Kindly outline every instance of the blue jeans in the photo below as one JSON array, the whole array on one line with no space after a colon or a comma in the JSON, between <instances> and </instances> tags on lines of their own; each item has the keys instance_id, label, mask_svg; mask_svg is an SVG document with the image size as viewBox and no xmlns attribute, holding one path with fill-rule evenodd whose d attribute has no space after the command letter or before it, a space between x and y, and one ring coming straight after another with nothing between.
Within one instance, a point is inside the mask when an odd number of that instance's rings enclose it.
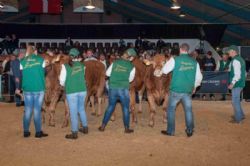
<instances>
[{"instance_id":1,"label":"blue jeans","mask_svg":"<svg viewBox=\"0 0 250 166\"><path fill-rule=\"evenodd\" d=\"M81 124L82 122L83 127L87 127L88 125L87 118L85 110L84 103L86 95L86 91L82 92L79 92L70 94L66 94L66 98L68 103L70 112L71 126L71 131L74 132L78 132L79 128L78 123L78 115L79 113Z\"/></svg>"},{"instance_id":2,"label":"blue jeans","mask_svg":"<svg viewBox=\"0 0 250 166\"><path fill-rule=\"evenodd\" d=\"M244 117L245 116L241 106L241 99L240 99L242 88L238 88L240 87L236 88L233 88L232 91L232 103L234 110L234 114L235 120L236 122L240 122Z\"/></svg>"},{"instance_id":3,"label":"blue jeans","mask_svg":"<svg viewBox=\"0 0 250 166\"><path fill-rule=\"evenodd\" d=\"M179 101L181 101L183 105L185 114L186 130L187 133L189 133L193 132L194 124L192 108L192 105L191 94L183 93L179 93L173 92L171 91L170 93L167 110L167 133L171 135L174 135L175 133L175 113L176 107Z\"/></svg>"},{"instance_id":4,"label":"blue jeans","mask_svg":"<svg viewBox=\"0 0 250 166\"><path fill-rule=\"evenodd\" d=\"M40 92L24 92L25 109L23 119L23 124L24 132L29 132L29 128L32 115L33 110L34 112L34 120L35 128L36 132L40 132L41 130L41 125L42 127L41 120L41 109L44 97L44 92L42 91Z\"/></svg>"},{"instance_id":5,"label":"blue jeans","mask_svg":"<svg viewBox=\"0 0 250 166\"><path fill-rule=\"evenodd\" d=\"M128 89L109 89L109 103L104 116L102 124L106 126L109 121L111 116L114 111L117 101L120 100L122 106L123 116L123 121L125 128L129 128L130 118L129 106L130 102L129 91Z\"/></svg>"}]
</instances>

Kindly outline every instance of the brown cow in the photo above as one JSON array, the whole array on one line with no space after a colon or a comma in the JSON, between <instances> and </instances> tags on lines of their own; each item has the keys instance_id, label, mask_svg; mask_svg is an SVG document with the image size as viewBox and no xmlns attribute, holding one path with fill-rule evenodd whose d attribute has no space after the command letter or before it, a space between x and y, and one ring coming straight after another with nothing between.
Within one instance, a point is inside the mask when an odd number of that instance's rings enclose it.
<instances>
[{"instance_id":1,"label":"brown cow","mask_svg":"<svg viewBox=\"0 0 250 166\"><path fill-rule=\"evenodd\" d=\"M55 112L56 106L61 97L62 97L65 104L65 116L64 121L62 127L64 127L68 126L69 120L68 122L69 112L67 102L64 93L63 89L60 84L59 79L59 77L61 69L61 65L69 62L69 56L65 55L57 55L52 57L48 55L43 55L41 56L45 59L46 65L46 87L43 105L42 109L44 113L47 111L49 112L49 126L55 126ZM43 121L45 121L45 115L43 115Z\"/></svg>"},{"instance_id":2,"label":"brown cow","mask_svg":"<svg viewBox=\"0 0 250 166\"><path fill-rule=\"evenodd\" d=\"M47 64L46 68L47 72L46 77L46 88L43 106L43 110L45 111L49 111L50 118L49 119L49 126L55 126L55 112L56 106L61 96L62 96L65 104L65 118L62 127L64 127L68 126L69 112L67 103L63 89L60 84L59 81L59 77L61 69L61 65L69 62L69 56L65 55L58 55L54 57L51 57L47 55L43 55L44 58ZM87 87L87 100L89 96L94 96L98 98L98 114L101 114L101 99L103 91L105 84L105 68L103 64L101 62L97 61L89 61L85 62L82 63L84 63L86 68L85 72L85 76ZM92 110L95 110L94 105L93 103L92 106ZM44 117L43 115L43 119L45 119Z\"/></svg>"},{"instance_id":3,"label":"brown cow","mask_svg":"<svg viewBox=\"0 0 250 166\"><path fill-rule=\"evenodd\" d=\"M139 98L139 105L138 112L141 113L142 111L142 96L145 89L144 83L145 79L146 66L145 65L140 59L136 57L136 58L133 59L132 62L135 68L136 68L135 77L132 83L130 83L130 109L132 116L132 122L137 122L137 113L135 107L136 103L135 102L135 93L138 92Z\"/></svg>"},{"instance_id":4,"label":"brown cow","mask_svg":"<svg viewBox=\"0 0 250 166\"><path fill-rule=\"evenodd\" d=\"M147 92L147 96L149 105L150 112L150 116L149 127L153 127L155 122L154 117L154 116L156 112L156 104L159 105L163 104L164 117L164 121L166 121L166 109L168 100L169 84L170 86L171 76L170 74L166 75L162 75L162 69L167 59L164 55L159 54L154 56L152 61L151 62L147 61L144 62L148 65L146 69L145 84Z\"/></svg>"},{"instance_id":5,"label":"brown cow","mask_svg":"<svg viewBox=\"0 0 250 166\"><path fill-rule=\"evenodd\" d=\"M90 100L92 107L92 111L91 109L92 115L96 115L99 116L103 113L102 112L101 104L104 91L105 83L105 68L104 64L99 61L95 60L88 60L90 61L86 61L82 62L84 63L86 68L85 72L85 76L87 88L87 95L85 103L85 107L86 107L88 99L90 98ZM99 99L98 100L98 109L97 114L94 106L95 104L95 98Z\"/></svg>"}]
</instances>

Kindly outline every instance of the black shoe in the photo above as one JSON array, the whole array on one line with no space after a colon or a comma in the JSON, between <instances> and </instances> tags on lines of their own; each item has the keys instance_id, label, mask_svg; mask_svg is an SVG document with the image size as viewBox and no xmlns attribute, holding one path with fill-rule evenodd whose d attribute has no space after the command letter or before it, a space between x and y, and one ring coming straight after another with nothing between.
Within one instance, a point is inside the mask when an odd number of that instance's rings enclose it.
<instances>
[{"instance_id":1,"label":"black shoe","mask_svg":"<svg viewBox=\"0 0 250 166\"><path fill-rule=\"evenodd\" d=\"M133 133L135 131L133 129L125 128L125 131L124 132L128 134Z\"/></svg>"},{"instance_id":2,"label":"black shoe","mask_svg":"<svg viewBox=\"0 0 250 166\"><path fill-rule=\"evenodd\" d=\"M162 129L161 134L171 136L175 136L169 133L165 130L163 130Z\"/></svg>"},{"instance_id":3,"label":"black shoe","mask_svg":"<svg viewBox=\"0 0 250 166\"><path fill-rule=\"evenodd\" d=\"M72 134L68 134L64 137L67 139L77 139L78 138L78 134L75 132L70 133Z\"/></svg>"},{"instance_id":4,"label":"black shoe","mask_svg":"<svg viewBox=\"0 0 250 166\"><path fill-rule=\"evenodd\" d=\"M191 137L193 134L193 132L187 132L186 135L187 133L187 137Z\"/></svg>"},{"instance_id":5,"label":"black shoe","mask_svg":"<svg viewBox=\"0 0 250 166\"><path fill-rule=\"evenodd\" d=\"M193 130L189 130L191 129L187 130L186 128L185 132L186 130L187 137L191 137L193 134Z\"/></svg>"},{"instance_id":6,"label":"black shoe","mask_svg":"<svg viewBox=\"0 0 250 166\"><path fill-rule=\"evenodd\" d=\"M99 127L98 130L102 132L105 130L105 126L103 125Z\"/></svg>"},{"instance_id":7,"label":"black shoe","mask_svg":"<svg viewBox=\"0 0 250 166\"><path fill-rule=\"evenodd\" d=\"M30 132L24 132L23 136L26 138L30 136Z\"/></svg>"},{"instance_id":8,"label":"black shoe","mask_svg":"<svg viewBox=\"0 0 250 166\"><path fill-rule=\"evenodd\" d=\"M237 121L234 119L233 119L228 122L230 123L237 124L241 124L242 123L242 119L241 121Z\"/></svg>"},{"instance_id":9,"label":"black shoe","mask_svg":"<svg viewBox=\"0 0 250 166\"><path fill-rule=\"evenodd\" d=\"M45 133L43 133L43 131L39 132L36 132L35 137L38 138L47 137L49 135Z\"/></svg>"},{"instance_id":10,"label":"black shoe","mask_svg":"<svg viewBox=\"0 0 250 166\"><path fill-rule=\"evenodd\" d=\"M225 101L226 99L225 98L221 98L220 101Z\"/></svg>"},{"instance_id":11,"label":"black shoe","mask_svg":"<svg viewBox=\"0 0 250 166\"><path fill-rule=\"evenodd\" d=\"M88 134L88 127L83 127L78 130L84 134Z\"/></svg>"}]
</instances>

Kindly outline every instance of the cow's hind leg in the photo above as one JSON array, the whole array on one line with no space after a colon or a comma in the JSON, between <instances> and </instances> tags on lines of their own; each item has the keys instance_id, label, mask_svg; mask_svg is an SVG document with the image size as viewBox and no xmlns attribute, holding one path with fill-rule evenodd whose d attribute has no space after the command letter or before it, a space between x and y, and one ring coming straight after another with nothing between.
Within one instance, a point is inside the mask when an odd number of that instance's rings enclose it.
<instances>
[{"instance_id":1,"label":"cow's hind leg","mask_svg":"<svg viewBox=\"0 0 250 166\"><path fill-rule=\"evenodd\" d=\"M65 110L65 114L64 121L62 127L63 128L67 127L69 124L69 117L70 113L69 112L69 108L66 98L64 100Z\"/></svg>"},{"instance_id":2,"label":"cow's hind leg","mask_svg":"<svg viewBox=\"0 0 250 166\"><path fill-rule=\"evenodd\" d=\"M95 99L93 95L91 96L90 96L91 110L91 115L96 116L95 105Z\"/></svg>"},{"instance_id":3,"label":"cow's hind leg","mask_svg":"<svg viewBox=\"0 0 250 166\"><path fill-rule=\"evenodd\" d=\"M156 106L155 103L153 96L148 96L148 101L150 109L150 116L149 125L150 127L154 127L155 121Z\"/></svg>"},{"instance_id":4,"label":"cow's hind leg","mask_svg":"<svg viewBox=\"0 0 250 166\"><path fill-rule=\"evenodd\" d=\"M55 127L55 112L56 106L58 102L60 95L58 92L55 92L53 96L52 95L51 99L52 97L51 102L49 106L49 126L54 127Z\"/></svg>"},{"instance_id":5,"label":"cow's hind leg","mask_svg":"<svg viewBox=\"0 0 250 166\"><path fill-rule=\"evenodd\" d=\"M102 102L103 98L102 97L98 97L98 109L97 116L101 116L102 114L102 108L101 105L102 107Z\"/></svg>"}]
</instances>

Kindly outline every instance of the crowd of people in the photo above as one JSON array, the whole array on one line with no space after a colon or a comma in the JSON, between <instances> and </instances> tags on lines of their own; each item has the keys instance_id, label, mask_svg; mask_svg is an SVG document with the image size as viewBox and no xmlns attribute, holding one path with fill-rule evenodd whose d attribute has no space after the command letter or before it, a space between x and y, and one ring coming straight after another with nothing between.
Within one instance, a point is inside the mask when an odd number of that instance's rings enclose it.
<instances>
[{"instance_id":1,"label":"crowd of people","mask_svg":"<svg viewBox=\"0 0 250 166\"><path fill-rule=\"evenodd\" d=\"M129 83L134 79L136 70L131 61L131 57L137 56L141 59L151 60L152 56L158 53L161 53L170 59L165 65L162 70L164 74L172 73L173 77L171 83L167 112L168 116L167 130L163 130L161 134L172 136L175 134L175 110L178 102L182 102L184 106L185 117L186 121L186 132L188 137L193 136L194 126L194 119L192 111L192 96L195 92L197 87L201 84L202 78L201 71L228 71L230 78L228 87L232 92L232 102L234 110L234 114L231 123L241 123L245 118L244 112L241 106L240 94L245 85L246 75L246 65L239 53L237 46L231 46L223 50L221 56L221 61L216 63L211 52L207 52L205 57L201 57L197 50L189 54L189 45L185 43L180 46L176 52L176 48L171 50L165 47L164 41L160 39L157 43L155 49L152 49L150 44L143 42L139 36L134 45L132 44L125 46L124 41L120 41L120 47L113 48L93 49L80 50L78 42L73 43L69 37L65 43L66 51L71 60L68 64L64 64L60 73L60 84L64 88L69 105L71 124L71 133L64 136L68 139L77 139L79 130L87 135L88 131L88 124L83 101L86 96L86 85L84 76L85 64L78 62L84 60L100 60L107 67L106 75L109 79L109 102L103 119L102 124L98 129L103 132L115 108L116 102L120 100L122 107L125 133L134 133L129 125L130 121L129 116ZM38 49L33 46L28 46L26 51L13 52L3 61L3 73L8 75L7 80L9 83L10 102L15 101L17 106L25 105L25 109L23 119L24 137L30 137L29 126L33 112L36 133L35 137L39 138L49 136L42 131L41 114L41 108L43 100L45 88L45 75L44 70L45 66L45 62L39 55ZM46 49L48 55L63 52L63 50L56 50ZM78 114L83 127L79 129L78 124ZM21 91L23 91L24 103L21 98ZM225 94L222 94L222 100L225 100ZM214 95L210 93L210 98L213 99ZM185 77L186 81L179 81ZM231 62L229 60L230 56Z\"/></svg>"}]
</instances>

